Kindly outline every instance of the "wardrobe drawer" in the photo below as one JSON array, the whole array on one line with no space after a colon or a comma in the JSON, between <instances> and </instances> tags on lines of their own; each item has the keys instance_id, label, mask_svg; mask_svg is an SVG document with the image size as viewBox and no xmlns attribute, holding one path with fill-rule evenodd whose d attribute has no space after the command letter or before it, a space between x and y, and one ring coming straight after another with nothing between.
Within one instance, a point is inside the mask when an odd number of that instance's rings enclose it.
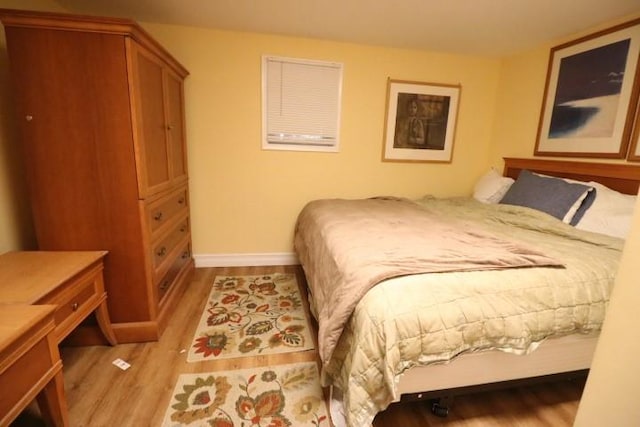
<instances>
[{"instance_id":1,"label":"wardrobe drawer","mask_svg":"<svg viewBox=\"0 0 640 427\"><path fill-rule=\"evenodd\" d=\"M160 268L172 254L174 250L189 234L189 217L185 217L184 219L178 222L168 234L153 245L152 246L152 251L153 269L156 270Z\"/></svg>"},{"instance_id":2,"label":"wardrobe drawer","mask_svg":"<svg viewBox=\"0 0 640 427\"><path fill-rule=\"evenodd\" d=\"M189 261L191 258L191 252L189 244L187 243L175 258L168 270L156 283L158 295L158 301L161 301L172 285L180 272Z\"/></svg>"},{"instance_id":3,"label":"wardrobe drawer","mask_svg":"<svg viewBox=\"0 0 640 427\"><path fill-rule=\"evenodd\" d=\"M186 186L177 191L150 202L145 207L145 213L148 226L150 233L152 234L169 222L181 212L188 208L188 192Z\"/></svg>"}]
</instances>

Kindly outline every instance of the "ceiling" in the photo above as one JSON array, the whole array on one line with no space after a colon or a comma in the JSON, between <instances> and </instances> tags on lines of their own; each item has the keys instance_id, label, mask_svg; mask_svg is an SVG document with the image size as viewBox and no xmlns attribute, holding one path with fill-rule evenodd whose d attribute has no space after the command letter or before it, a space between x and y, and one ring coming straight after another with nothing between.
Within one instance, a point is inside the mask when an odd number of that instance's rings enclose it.
<instances>
[{"instance_id":1,"label":"ceiling","mask_svg":"<svg viewBox=\"0 0 640 427\"><path fill-rule=\"evenodd\" d=\"M640 0L89 0L54 0L63 7L75 13L122 17L144 22L182 25L325 39L375 45L493 56L501 56L520 52L559 38L578 33L604 22L640 13Z\"/></svg>"}]
</instances>

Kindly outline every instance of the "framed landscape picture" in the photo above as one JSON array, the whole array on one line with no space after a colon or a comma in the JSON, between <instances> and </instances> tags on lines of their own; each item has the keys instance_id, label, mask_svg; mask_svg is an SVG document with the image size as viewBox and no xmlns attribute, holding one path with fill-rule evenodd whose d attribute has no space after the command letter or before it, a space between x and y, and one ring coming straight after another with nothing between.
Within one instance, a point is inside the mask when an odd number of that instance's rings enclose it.
<instances>
[{"instance_id":1,"label":"framed landscape picture","mask_svg":"<svg viewBox=\"0 0 640 427\"><path fill-rule=\"evenodd\" d=\"M450 85L393 80L389 79L387 87L387 98L382 161L409 162L452 162L454 136L460 93L460 85Z\"/></svg>"},{"instance_id":2,"label":"framed landscape picture","mask_svg":"<svg viewBox=\"0 0 640 427\"><path fill-rule=\"evenodd\" d=\"M624 158L630 141L638 92L638 60L640 52L640 19L637 19L553 48L550 56L537 140L534 154L541 156L558 156Z\"/></svg>"}]
</instances>

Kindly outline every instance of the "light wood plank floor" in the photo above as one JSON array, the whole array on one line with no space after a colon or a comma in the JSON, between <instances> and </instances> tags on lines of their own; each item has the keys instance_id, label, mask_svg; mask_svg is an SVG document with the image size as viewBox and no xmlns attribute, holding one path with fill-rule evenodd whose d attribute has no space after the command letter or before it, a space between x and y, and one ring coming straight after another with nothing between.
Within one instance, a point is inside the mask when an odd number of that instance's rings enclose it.
<instances>
[{"instance_id":1,"label":"light wood plank floor","mask_svg":"<svg viewBox=\"0 0 640 427\"><path fill-rule=\"evenodd\" d=\"M65 389L69 405L72 426L102 427L111 426L126 427L157 426L161 423L178 375L182 373L204 372L307 361L317 361L317 352L313 350L304 352L192 363L185 363L188 348L215 276L258 274L269 272L296 272L300 285L305 283L300 267L279 266L275 267L211 268L197 269L192 282L182 299L161 339L157 343L123 344L117 346L65 347L61 349L64 366ZM427 402L396 403L378 415L374 421L374 427L463 426L548 426L559 427L572 425L584 384L579 380L474 394L457 397L448 418L439 418L430 413ZM33 404L14 424L14 426L41 426L36 408ZM111 364L118 357L132 364L130 370L122 371Z\"/></svg>"}]
</instances>

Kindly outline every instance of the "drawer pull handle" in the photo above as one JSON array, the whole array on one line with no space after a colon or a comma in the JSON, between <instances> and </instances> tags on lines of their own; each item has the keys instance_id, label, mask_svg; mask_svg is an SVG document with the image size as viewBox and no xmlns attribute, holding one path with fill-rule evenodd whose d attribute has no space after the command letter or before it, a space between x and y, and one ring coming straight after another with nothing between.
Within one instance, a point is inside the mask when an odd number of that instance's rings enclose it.
<instances>
[{"instance_id":1,"label":"drawer pull handle","mask_svg":"<svg viewBox=\"0 0 640 427\"><path fill-rule=\"evenodd\" d=\"M170 283L168 280L163 281L159 287L161 290L165 290L169 287Z\"/></svg>"},{"instance_id":2,"label":"drawer pull handle","mask_svg":"<svg viewBox=\"0 0 640 427\"><path fill-rule=\"evenodd\" d=\"M178 204L182 204L181 205L185 203L185 199L184 197L180 197L182 198L178 199Z\"/></svg>"},{"instance_id":3,"label":"drawer pull handle","mask_svg":"<svg viewBox=\"0 0 640 427\"><path fill-rule=\"evenodd\" d=\"M186 251L182 254L182 259L187 259L189 257L189 253L190 252Z\"/></svg>"},{"instance_id":4,"label":"drawer pull handle","mask_svg":"<svg viewBox=\"0 0 640 427\"><path fill-rule=\"evenodd\" d=\"M183 233L186 231L187 227L185 226L184 226L180 228L180 232Z\"/></svg>"},{"instance_id":5,"label":"drawer pull handle","mask_svg":"<svg viewBox=\"0 0 640 427\"><path fill-rule=\"evenodd\" d=\"M76 312L79 306L79 304L78 303L74 303L71 305L72 311Z\"/></svg>"},{"instance_id":6,"label":"drawer pull handle","mask_svg":"<svg viewBox=\"0 0 640 427\"><path fill-rule=\"evenodd\" d=\"M167 252L166 247L162 246L156 253L156 255L160 257L164 256L166 253Z\"/></svg>"},{"instance_id":7,"label":"drawer pull handle","mask_svg":"<svg viewBox=\"0 0 640 427\"><path fill-rule=\"evenodd\" d=\"M163 214L161 210L160 212L156 213L153 218L154 220L158 221L162 220Z\"/></svg>"}]
</instances>

